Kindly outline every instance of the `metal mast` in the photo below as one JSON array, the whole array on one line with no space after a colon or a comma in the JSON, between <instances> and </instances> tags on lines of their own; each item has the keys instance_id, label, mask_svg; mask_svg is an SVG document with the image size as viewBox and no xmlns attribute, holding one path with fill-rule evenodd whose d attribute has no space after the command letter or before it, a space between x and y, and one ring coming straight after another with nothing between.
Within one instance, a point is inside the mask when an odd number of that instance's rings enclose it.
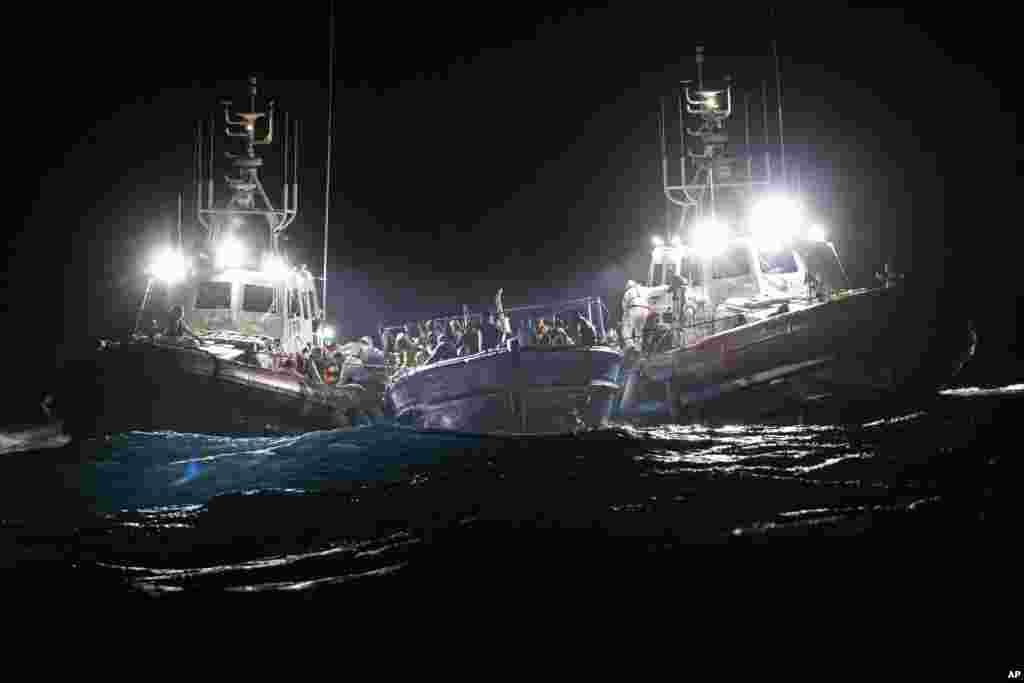
<instances>
[{"instance_id":1,"label":"metal mast","mask_svg":"<svg viewBox=\"0 0 1024 683\"><path fill-rule=\"evenodd\" d=\"M243 112L233 112L231 99L222 100L226 137L241 139L242 153L225 152L225 157L231 161L233 175L226 177L230 195L222 207L216 208L214 184L214 121L199 124L195 143L196 171L196 210L199 223L206 229L208 238L215 242L223 230L232 230L242 216L261 216L267 221L270 251L278 256L280 235L296 218L298 207L297 148L298 123L293 121L290 127L286 118L284 173L282 180L282 208L276 208L267 194L258 174L264 160L256 154L256 146L272 144L274 138L275 102L268 99L266 111L257 111L257 79L253 75L249 80L248 109ZM288 158L289 146L293 158Z\"/></svg>"},{"instance_id":2,"label":"metal mast","mask_svg":"<svg viewBox=\"0 0 1024 683\"><path fill-rule=\"evenodd\" d=\"M778 109L779 132L780 162L783 184L788 188L788 171L786 162L784 138L783 125L783 100L781 78L781 74L776 40L773 38L771 42L775 68ZM773 32L776 28L774 7L770 10Z\"/></svg>"},{"instance_id":3,"label":"metal mast","mask_svg":"<svg viewBox=\"0 0 1024 683\"><path fill-rule=\"evenodd\" d=\"M679 133L679 184L672 184L669 175L669 150L665 140L664 113L660 118L662 122L662 161L664 193L670 201L686 209L695 208L698 219L705 215L715 219L716 209L716 195L722 190L749 190L756 186L770 184L770 160L766 145L764 169L759 178L755 177L750 145L750 120L749 93L744 93L744 135L747 156L745 164L734 164L735 159L727 155L730 138L726 125L733 112L733 84L730 76L724 76L719 87L706 86L703 67L704 47L697 45L695 57L698 76L696 84L691 80L682 81L682 94L678 97ZM696 129L690 129L684 122L684 115L696 120ZM767 112L766 103L762 103L762 109Z\"/></svg>"},{"instance_id":4,"label":"metal mast","mask_svg":"<svg viewBox=\"0 0 1024 683\"><path fill-rule=\"evenodd\" d=\"M329 90L328 127L325 202L324 244L323 261L322 296L321 305L326 318L326 309L327 271L329 225L330 193L332 169L331 161L332 157L333 137L334 89L335 89L334 70L335 34L334 3L330 1L329 32Z\"/></svg>"}]
</instances>

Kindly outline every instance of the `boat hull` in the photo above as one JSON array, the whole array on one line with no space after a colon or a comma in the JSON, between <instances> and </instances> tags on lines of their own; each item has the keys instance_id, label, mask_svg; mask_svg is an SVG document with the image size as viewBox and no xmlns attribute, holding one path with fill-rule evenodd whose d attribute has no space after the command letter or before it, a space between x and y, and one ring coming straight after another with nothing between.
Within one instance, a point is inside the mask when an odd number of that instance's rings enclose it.
<instances>
[{"instance_id":1,"label":"boat hull","mask_svg":"<svg viewBox=\"0 0 1024 683\"><path fill-rule=\"evenodd\" d=\"M565 433L606 424L621 386L622 353L603 347L525 347L521 349L502 349L450 360L414 370L394 381L388 391L387 404L399 422L421 429L496 434L536 434Z\"/></svg>"},{"instance_id":2,"label":"boat hull","mask_svg":"<svg viewBox=\"0 0 1024 683\"><path fill-rule=\"evenodd\" d=\"M653 356L630 370L617 414L626 418L665 422L746 421L859 420L893 411L935 395L936 390L951 379L971 352L967 319L939 316L935 306L908 295L901 286L865 291L745 325L710 337L693 346Z\"/></svg>"},{"instance_id":3,"label":"boat hull","mask_svg":"<svg viewBox=\"0 0 1024 683\"><path fill-rule=\"evenodd\" d=\"M62 401L69 430L78 437L136 429L236 433L296 432L349 426L360 418L380 412L379 392L360 386L331 387L312 384L297 374L280 372L222 359L198 349L141 342L131 342L106 348L68 365Z\"/></svg>"},{"instance_id":4,"label":"boat hull","mask_svg":"<svg viewBox=\"0 0 1024 683\"><path fill-rule=\"evenodd\" d=\"M48 449L59 448L70 442L71 437L65 433L62 421L54 421L44 424L11 425L0 429L0 456L15 453Z\"/></svg>"}]
</instances>

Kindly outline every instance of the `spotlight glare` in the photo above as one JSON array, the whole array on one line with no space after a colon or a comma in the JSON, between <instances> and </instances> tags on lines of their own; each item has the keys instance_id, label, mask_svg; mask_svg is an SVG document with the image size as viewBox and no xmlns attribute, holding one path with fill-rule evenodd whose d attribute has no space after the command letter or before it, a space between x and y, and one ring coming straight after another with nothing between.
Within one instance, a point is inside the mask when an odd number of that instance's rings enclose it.
<instances>
[{"instance_id":1,"label":"spotlight glare","mask_svg":"<svg viewBox=\"0 0 1024 683\"><path fill-rule=\"evenodd\" d=\"M702 220L695 225L692 240L693 247L698 254L707 257L714 257L724 251L728 243L728 229L726 225L717 220L709 218Z\"/></svg>"}]
</instances>

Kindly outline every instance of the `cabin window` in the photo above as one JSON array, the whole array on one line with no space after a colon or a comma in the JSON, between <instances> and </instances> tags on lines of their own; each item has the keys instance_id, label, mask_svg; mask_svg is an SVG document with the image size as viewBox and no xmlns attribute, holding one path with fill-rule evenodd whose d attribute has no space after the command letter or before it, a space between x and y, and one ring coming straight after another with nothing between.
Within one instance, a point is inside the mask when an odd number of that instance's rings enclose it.
<instances>
[{"instance_id":1,"label":"cabin window","mask_svg":"<svg viewBox=\"0 0 1024 683\"><path fill-rule=\"evenodd\" d=\"M742 245L735 245L720 256L716 257L712 260L712 277L716 279L740 277L748 274L750 270L750 264L748 260L748 253L746 247Z\"/></svg>"},{"instance_id":2,"label":"cabin window","mask_svg":"<svg viewBox=\"0 0 1024 683\"><path fill-rule=\"evenodd\" d=\"M231 282L203 282L199 286L195 307L198 309L226 309L231 307Z\"/></svg>"},{"instance_id":3,"label":"cabin window","mask_svg":"<svg viewBox=\"0 0 1024 683\"><path fill-rule=\"evenodd\" d=\"M274 291L272 287L256 285L245 285L244 289L242 309L247 312L253 312L264 313L269 312L273 304L274 295Z\"/></svg>"},{"instance_id":4,"label":"cabin window","mask_svg":"<svg viewBox=\"0 0 1024 683\"><path fill-rule=\"evenodd\" d=\"M289 306L289 315L296 318L301 316L301 305L299 299L299 294L298 290L292 289L288 290Z\"/></svg>"},{"instance_id":5,"label":"cabin window","mask_svg":"<svg viewBox=\"0 0 1024 683\"><path fill-rule=\"evenodd\" d=\"M778 274L797 273L798 267L792 250L781 250L776 252L762 253L759 254L760 266L763 273L768 274Z\"/></svg>"}]
</instances>

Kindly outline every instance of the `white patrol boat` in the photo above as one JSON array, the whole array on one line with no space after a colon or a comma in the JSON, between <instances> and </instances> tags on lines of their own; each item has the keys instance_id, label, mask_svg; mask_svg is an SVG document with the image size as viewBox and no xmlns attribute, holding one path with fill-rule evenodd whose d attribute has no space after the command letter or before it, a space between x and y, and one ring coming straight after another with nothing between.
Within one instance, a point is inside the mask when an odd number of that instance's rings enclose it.
<instances>
[{"instance_id":1,"label":"white patrol boat","mask_svg":"<svg viewBox=\"0 0 1024 683\"><path fill-rule=\"evenodd\" d=\"M917 292L887 268L878 287L852 288L833 244L807 207L771 169L779 160L768 145L766 101L763 105L765 150L763 156L751 153L749 104L745 108L743 155L732 155L729 120L737 107L733 84L728 78L716 85L703 82L703 50L697 47L698 81L685 81L678 101L680 168L677 178L670 177L666 128L662 117L664 194L684 212L679 233L667 239L656 237L646 282L627 282L620 333L627 353L628 373L617 413L622 417L659 422L734 421L849 420L892 410L903 402L933 395L972 356L975 340L969 321L958 311L943 311L932 290ZM777 153L781 157L781 109Z\"/></svg>"},{"instance_id":2,"label":"white patrol boat","mask_svg":"<svg viewBox=\"0 0 1024 683\"><path fill-rule=\"evenodd\" d=\"M256 111L257 93L255 77L249 83L248 109L236 114L229 99L222 102L226 135L240 145L236 153L226 152L233 174L226 178L229 192L221 202L215 195L215 127L212 121L197 126L195 144L195 212L202 234L196 249L188 250L181 239L179 201L179 242L156 253L149 270L149 279L132 334L125 340L102 340L93 356L72 365L67 390L72 407L67 416L77 433L106 433L135 429L163 429L212 432L288 431L338 427L380 412L385 376L364 375L362 384L341 382L344 354L336 353L314 276L304 267L289 266L279 242L298 214L299 124L285 115L282 126L272 100L265 111ZM283 138L281 206L275 208L258 175L264 161L256 152L258 146L273 144L275 137Z\"/></svg>"}]
</instances>

